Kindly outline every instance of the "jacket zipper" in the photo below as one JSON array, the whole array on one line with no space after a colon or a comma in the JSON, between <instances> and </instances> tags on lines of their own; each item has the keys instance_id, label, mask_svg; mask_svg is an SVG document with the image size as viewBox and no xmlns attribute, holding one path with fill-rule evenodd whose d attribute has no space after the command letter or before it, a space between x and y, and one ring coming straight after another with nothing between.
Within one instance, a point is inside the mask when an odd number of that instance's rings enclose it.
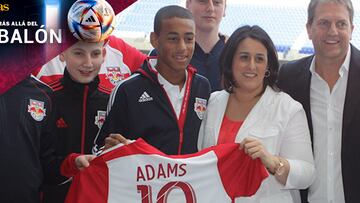
<instances>
[{"instance_id":1,"label":"jacket zipper","mask_svg":"<svg viewBox=\"0 0 360 203\"><path fill-rule=\"evenodd\" d=\"M87 84L84 88L83 101L83 103L82 108L83 106L82 113L82 123L81 140L81 154L84 154L85 142L86 123L86 117L87 103L87 99L89 87Z\"/></svg>"}]
</instances>

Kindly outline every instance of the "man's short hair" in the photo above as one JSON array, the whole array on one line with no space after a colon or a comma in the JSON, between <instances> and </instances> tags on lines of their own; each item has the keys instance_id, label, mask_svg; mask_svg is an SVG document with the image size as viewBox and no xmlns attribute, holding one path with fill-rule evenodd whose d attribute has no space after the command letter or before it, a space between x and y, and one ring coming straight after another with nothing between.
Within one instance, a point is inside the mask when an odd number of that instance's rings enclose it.
<instances>
[{"instance_id":1,"label":"man's short hair","mask_svg":"<svg viewBox=\"0 0 360 203\"><path fill-rule=\"evenodd\" d=\"M315 16L315 11L317 6L322 3L334 3L344 5L348 11L351 24L353 24L354 9L352 4L351 0L311 0L308 7L308 15L307 24L310 25L312 24Z\"/></svg>"},{"instance_id":2,"label":"man's short hair","mask_svg":"<svg viewBox=\"0 0 360 203\"><path fill-rule=\"evenodd\" d=\"M164 20L176 17L179 18L185 19L194 20L193 16L190 11L182 7L174 5L170 5L172 6L166 6L162 8L156 13L154 21L154 32L158 35L160 34L162 22Z\"/></svg>"}]
</instances>

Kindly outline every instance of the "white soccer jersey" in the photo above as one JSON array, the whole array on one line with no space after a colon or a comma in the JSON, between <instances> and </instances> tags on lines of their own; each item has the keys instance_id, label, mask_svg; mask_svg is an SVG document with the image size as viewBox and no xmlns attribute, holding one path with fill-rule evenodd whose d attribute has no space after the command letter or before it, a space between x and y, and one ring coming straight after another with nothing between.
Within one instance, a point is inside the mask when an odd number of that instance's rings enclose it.
<instances>
[{"instance_id":1,"label":"white soccer jersey","mask_svg":"<svg viewBox=\"0 0 360 203\"><path fill-rule=\"evenodd\" d=\"M69 203L88 203L92 202L97 203L101 203L106 202L111 203L120 202L129 203L133 202L140 203L164 203L168 202L175 203L186 203L233 202L235 197L246 196L251 196L256 192L262 181L269 175L259 159L253 160L241 150L239 150L239 144L232 143L215 146L190 155L184 155L168 156L148 144L143 139L139 139L131 144L119 147L98 157L92 161L89 167L81 171L75 176L66 200Z\"/></svg>"}]
</instances>

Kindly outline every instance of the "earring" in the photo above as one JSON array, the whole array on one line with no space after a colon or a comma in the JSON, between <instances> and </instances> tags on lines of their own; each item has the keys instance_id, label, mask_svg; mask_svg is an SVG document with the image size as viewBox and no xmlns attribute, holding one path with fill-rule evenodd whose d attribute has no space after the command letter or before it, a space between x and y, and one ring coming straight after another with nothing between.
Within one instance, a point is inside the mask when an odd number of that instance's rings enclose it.
<instances>
[{"instance_id":1,"label":"earring","mask_svg":"<svg viewBox=\"0 0 360 203\"><path fill-rule=\"evenodd\" d=\"M265 75L265 78L269 77L271 74L270 70L268 68L265 72L264 77Z\"/></svg>"},{"instance_id":2,"label":"earring","mask_svg":"<svg viewBox=\"0 0 360 203\"><path fill-rule=\"evenodd\" d=\"M231 92L233 91L233 85L231 81L229 83L228 91Z\"/></svg>"}]
</instances>

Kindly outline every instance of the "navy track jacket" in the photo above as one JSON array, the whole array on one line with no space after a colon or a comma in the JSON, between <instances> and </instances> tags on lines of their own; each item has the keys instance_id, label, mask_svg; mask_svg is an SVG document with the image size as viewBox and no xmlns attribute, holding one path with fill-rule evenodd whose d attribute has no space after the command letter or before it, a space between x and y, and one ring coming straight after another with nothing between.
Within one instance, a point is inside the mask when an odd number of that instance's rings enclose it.
<instances>
[{"instance_id":1,"label":"navy track jacket","mask_svg":"<svg viewBox=\"0 0 360 203\"><path fill-rule=\"evenodd\" d=\"M182 128L180 123L174 111L171 103L165 91L158 81L157 77L157 73L146 60L141 69L135 74L128 79L118 85L113 92L109 102L107 118L95 142L94 152L97 152L100 147L104 145L104 139L111 133L120 133L128 139L134 140L141 137L150 144L167 154L187 154L196 152L197 148L198 134L203 115L205 113L206 107L210 94L210 84L206 78L196 73L195 69L190 66L187 67L188 75L188 79L192 78L190 85L188 104L186 108L186 113Z\"/></svg>"}]
</instances>

